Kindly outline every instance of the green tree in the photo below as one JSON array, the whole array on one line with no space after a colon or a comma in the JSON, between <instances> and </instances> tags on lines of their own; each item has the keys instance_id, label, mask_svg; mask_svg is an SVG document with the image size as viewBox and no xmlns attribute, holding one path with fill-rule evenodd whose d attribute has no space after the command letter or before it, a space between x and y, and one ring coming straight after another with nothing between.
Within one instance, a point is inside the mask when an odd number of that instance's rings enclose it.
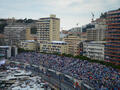
<instances>
[{"instance_id":1,"label":"green tree","mask_svg":"<svg viewBox=\"0 0 120 90\"><path fill-rule=\"evenodd\" d=\"M4 33L4 29L6 25L7 27L7 23L4 23L0 24L0 33Z\"/></svg>"}]
</instances>

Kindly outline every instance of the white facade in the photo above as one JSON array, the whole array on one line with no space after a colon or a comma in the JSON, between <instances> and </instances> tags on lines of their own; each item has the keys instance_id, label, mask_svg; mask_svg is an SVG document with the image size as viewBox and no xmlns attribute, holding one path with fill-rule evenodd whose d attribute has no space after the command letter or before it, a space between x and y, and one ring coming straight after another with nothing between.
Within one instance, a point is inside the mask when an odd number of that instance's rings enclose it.
<instances>
[{"instance_id":1,"label":"white facade","mask_svg":"<svg viewBox=\"0 0 120 90\"><path fill-rule=\"evenodd\" d=\"M104 43L106 42L100 41L94 41L90 42L83 42L83 55L88 57L92 59L100 60L104 60Z\"/></svg>"},{"instance_id":2,"label":"white facade","mask_svg":"<svg viewBox=\"0 0 120 90\"><path fill-rule=\"evenodd\" d=\"M0 56L1 56L5 58L10 58L11 56L11 46L0 46Z\"/></svg>"},{"instance_id":3,"label":"white facade","mask_svg":"<svg viewBox=\"0 0 120 90\"><path fill-rule=\"evenodd\" d=\"M10 47L12 46L0 46L0 57L5 58L6 58L6 59L11 57L11 56L15 57L18 53L18 48L15 46Z\"/></svg>"}]
</instances>

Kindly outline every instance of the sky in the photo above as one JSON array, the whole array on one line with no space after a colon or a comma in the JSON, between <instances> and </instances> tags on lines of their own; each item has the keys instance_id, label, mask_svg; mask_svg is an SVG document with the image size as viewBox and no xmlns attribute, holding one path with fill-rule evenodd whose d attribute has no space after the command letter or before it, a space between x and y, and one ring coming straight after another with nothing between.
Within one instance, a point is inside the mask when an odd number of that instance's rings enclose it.
<instances>
[{"instance_id":1,"label":"sky","mask_svg":"<svg viewBox=\"0 0 120 90\"><path fill-rule=\"evenodd\" d=\"M97 18L101 15L100 14L110 10L112 10L120 8L120 0L0 0L0 18L10 18L14 17L18 19L30 18L31 19L38 19L42 17L49 17L50 14L56 14L56 17L60 18L61 23L60 28L66 30L68 30L73 27L76 27L78 23L78 26L81 26L90 23L91 21L92 16L91 13L94 13L95 18Z\"/></svg>"}]
</instances>

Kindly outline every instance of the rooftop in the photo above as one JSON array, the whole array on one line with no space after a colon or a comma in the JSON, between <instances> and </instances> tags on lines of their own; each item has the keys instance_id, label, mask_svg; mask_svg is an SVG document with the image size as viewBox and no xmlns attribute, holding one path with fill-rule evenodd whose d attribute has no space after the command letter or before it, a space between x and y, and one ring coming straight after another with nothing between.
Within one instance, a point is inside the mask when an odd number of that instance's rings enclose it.
<instances>
[{"instance_id":1,"label":"rooftop","mask_svg":"<svg viewBox=\"0 0 120 90\"><path fill-rule=\"evenodd\" d=\"M26 40L23 42L35 42L35 40Z\"/></svg>"},{"instance_id":2,"label":"rooftop","mask_svg":"<svg viewBox=\"0 0 120 90\"><path fill-rule=\"evenodd\" d=\"M50 43L55 43L64 44L67 42L63 41L53 41Z\"/></svg>"}]
</instances>

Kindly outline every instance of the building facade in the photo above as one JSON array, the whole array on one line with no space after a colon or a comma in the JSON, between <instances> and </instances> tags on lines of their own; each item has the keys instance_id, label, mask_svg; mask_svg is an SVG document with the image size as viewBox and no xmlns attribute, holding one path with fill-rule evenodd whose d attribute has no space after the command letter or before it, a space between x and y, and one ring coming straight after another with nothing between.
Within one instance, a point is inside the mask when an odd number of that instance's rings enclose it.
<instances>
[{"instance_id":1,"label":"building facade","mask_svg":"<svg viewBox=\"0 0 120 90\"><path fill-rule=\"evenodd\" d=\"M79 55L79 42L81 41L80 37L72 35L68 35L67 37L63 38L63 42L64 41L68 43L68 54L75 55L73 56Z\"/></svg>"},{"instance_id":2,"label":"building facade","mask_svg":"<svg viewBox=\"0 0 120 90\"><path fill-rule=\"evenodd\" d=\"M83 42L81 46L83 46L82 52L84 52L82 53L84 57L85 56L92 59L96 59L96 60L104 60L104 44L106 43L104 41L91 41L91 42ZM81 53L80 54L81 54Z\"/></svg>"},{"instance_id":3,"label":"building facade","mask_svg":"<svg viewBox=\"0 0 120 90\"><path fill-rule=\"evenodd\" d=\"M57 53L61 54L65 53L68 54L68 46L66 42L62 41L51 41L53 42L40 43L40 52L51 53Z\"/></svg>"},{"instance_id":4,"label":"building facade","mask_svg":"<svg viewBox=\"0 0 120 90\"><path fill-rule=\"evenodd\" d=\"M82 32L80 35L81 41L86 41L87 39L87 33L86 32Z\"/></svg>"},{"instance_id":5,"label":"building facade","mask_svg":"<svg viewBox=\"0 0 120 90\"><path fill-rule=\"evenodd\" d=\"M24 49L24 50L28 50L35 51L36 49L36 42L33 40L24 40L26 41L22 41L20 44L20 47Z\"/></svg>"},{"instance_id":6,"label":"building facade","mask_svg":"<svg viewBox=\"0 0 120 90\"><path fill-rule=\"evenodd\" d=\"M87 40L92 41L101 41L105 40L105 34L106 26L105 22L106 22L104 18L98 18L100 19L96 19L96 21L94 23L95 27L93 28L91 28L87 29Z\"/></svg>"},{"instance_id":7,"label":"building facade","mask_svg":"<svg viewBox=\"0 0 120 90\"><path fill-rule=\"evenodd\" d=\"M44 18L40 18L40 19L37 23L37 38L38 42L43 42L46 41L44 42L49 41L47 42L52 41L59 41L60 37L60 19L55 17L57 16L55 15L50 15L50 17Z\"/></svg>"},{"instance_id":8,"label":"building facade","mask_svg":"<svg viewBox=\"0 0 120 90\"><path fill-rule=\"evenodd\" d=\"M110 11L107 12L107 22L106 20L107 24L106 37L106 42L107 42L105 46L105 60L112 63L116 64L120 64L120 9L116 10Z\"/></svg>"},{"instance_id":9,"label":"building facade","mask_svg":"<svg viewBox=\"0 0 120 90\"><path fill-rule=\"evenodd\" d=\"M4 58L10 58L11 56L11 46L0 46L0 56L2 56Z\"/></svg>"},{"instance_id":10,"label":"building facade","mask_svg":"<svg viewBox=\"0 0 120 90\"><path fill-rule=\"evenodd\" d=\"M32 39L30 37L30 28L25 25L20 25L16 24L14 25L9 25L5 27L4 33L5 37L5 41L7 45L18 45L21 41L26 40Z\"/></svg>"},{"instance_id":11,"label":"building facade","mask_svg":"<svg viewBox=\"0 0 120 90\"><path fill-rule=\"evenodd\" d=\"M7 59L11 57L11 56L15 57L18 53L18 48L14 46L10 47L12 46L0 46L0 57L4 58L2 59Z\"/></svg>"},{"instance_id":12,"label":"building facade","mask_svg":"<svg viewBox=\"0 0 120 90\"><path fill-rule=\"evenodd\" d=\"M60 41L62 41L62 39L68 35L68 31L64 30L63 29L60 33Z\"/></svg>"}]
</instances>

